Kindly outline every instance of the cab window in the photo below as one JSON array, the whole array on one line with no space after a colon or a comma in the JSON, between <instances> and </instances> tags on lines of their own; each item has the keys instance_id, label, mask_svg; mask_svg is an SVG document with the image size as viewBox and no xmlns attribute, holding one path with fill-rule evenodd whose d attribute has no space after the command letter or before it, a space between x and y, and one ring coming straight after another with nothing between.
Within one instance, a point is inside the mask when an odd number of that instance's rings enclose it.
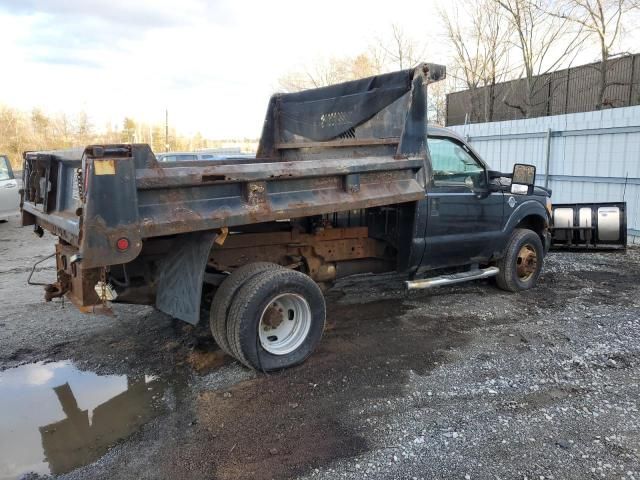
<instances>
[{"instance_id":1,"label":"cab window","mask_svg":"<svg viewBox=\"0 0 640 480\"><path fill-rule=\"evenodd\" d=\"M452 139L447 138L430 137L427 142L430 154L435 185L464 185L471 188L484 186L485 182L484 166L475 158L471 154L463 144L459 143Z\"/></svg>"}]
</instances>

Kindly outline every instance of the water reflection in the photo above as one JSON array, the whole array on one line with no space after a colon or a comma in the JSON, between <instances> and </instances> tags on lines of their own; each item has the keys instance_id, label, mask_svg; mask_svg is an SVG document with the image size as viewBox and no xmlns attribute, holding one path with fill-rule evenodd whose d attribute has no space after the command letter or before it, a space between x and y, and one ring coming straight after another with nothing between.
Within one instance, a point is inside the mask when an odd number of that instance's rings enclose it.
<instances>
[{"instance_id":1,"label":"water reflection","mask_svg":"<svg viewBox=\"0 0 640 480\"><path fill-rule=\"evenodd\" d=\"M161 407L165 384L158 379L150 377L101 376L76 369L71 362L57 362L46 364L40 362L23 366L0 373L0 479L9 479L28 472L61 474L97 460L116 442L127 437L156 415Z\"/></svg>"}]
</instances>

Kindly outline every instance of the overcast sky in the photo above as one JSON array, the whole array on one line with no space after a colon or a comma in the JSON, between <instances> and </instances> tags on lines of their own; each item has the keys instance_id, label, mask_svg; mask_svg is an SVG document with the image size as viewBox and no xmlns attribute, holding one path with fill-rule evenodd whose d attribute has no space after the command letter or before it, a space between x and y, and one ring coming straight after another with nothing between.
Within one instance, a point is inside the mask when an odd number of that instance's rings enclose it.
<instances>
[{"instance_id":1,"label":"overcast sky","mask_svg":"<svg viewBox=\"0 0 640 480\"><path fill-rule=\"evenodd\" d=\"M429 38L436 14L435 1L344 1L324 0L320 2L289 1L119 0L0 0L0 56L3 70L0 76L0 102L26 110L38 105L49 113L86 111L95 125L102 128L108 120L120 124L125 115L153 122L163 122L165 105L169 110L170 122L184 133L200 132L211 139L259 135L269 95L278 89L278 77L317 58L357 54L378 36L388 34L394 21L411 35ZM435 48L428 54L428 61L445 61L444 55Z\"/></svg>"},{"instance_id":2,"label":"overcast sky","mask_svg":"<svg viewBox=\"0 0 640 480\"><path fill-rule=\"evenodd\" d=\"M109 122L121 125L123 117L130 116L148 122L163 123L165 106L169 109L170 123L183 133L191 134L199 131L208 138L258 137L269 96L278 89L278 78L317 59L358 54L377 38L389 34L394 22L408 34L426 42L425 61L448 63L436 11L437 0L327 0L312 2L301 0L211 0L0 0L0 103L24 109L41 107L48 113L86 111L95 127L102 128ZM447 9L455 0L440 0Z\"/></svg>"}]
</instances>

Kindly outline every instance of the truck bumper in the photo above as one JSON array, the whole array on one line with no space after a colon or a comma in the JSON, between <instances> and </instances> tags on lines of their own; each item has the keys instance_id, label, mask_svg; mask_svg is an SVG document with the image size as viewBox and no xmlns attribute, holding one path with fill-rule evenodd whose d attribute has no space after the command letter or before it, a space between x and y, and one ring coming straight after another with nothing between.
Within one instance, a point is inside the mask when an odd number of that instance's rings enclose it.
<instances>
[{"instance_id":1,"label":"truck bumper","mask_svg":"<svg viewBox=\"0 0 640 480\"><path fill-rule=\"evenodd\" d=\"M65 296L71 300L80 310L85 312L94 311L93 307L102 304L94 288L96 284L100 279L101 268L83 268L81 261L76 261L78 249L70 245L65 245L60 243L56 245L56 256L57 282L46 286L45 289L45 300L50 300L57 297Z\"/></svg>"}]
</instances>

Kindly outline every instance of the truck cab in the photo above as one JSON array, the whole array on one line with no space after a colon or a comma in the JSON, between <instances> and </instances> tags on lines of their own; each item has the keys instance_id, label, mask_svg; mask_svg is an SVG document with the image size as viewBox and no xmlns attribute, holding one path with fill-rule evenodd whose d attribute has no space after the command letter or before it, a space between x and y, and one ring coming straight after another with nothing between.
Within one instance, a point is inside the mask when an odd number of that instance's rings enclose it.
<instances>
[{"instance_id":1,"label":"truck cab","mask_svg":"<svg viewBox=\"0 0 640 480\"><path fill-rule=\"evenodd\" d=\"M426 246L425 254L420 266L420 272L461 265L488 264L501 256L513 228L526 227L537 233L546 253L550 244L550 192L539 187L527 188L520 193L511 193L511 175L493 171L473 148L452 131L441 127L429 126L427 142L432 170L432 179L427 186L424 208L427 212Z\"/></svg>"}]
</instances>

